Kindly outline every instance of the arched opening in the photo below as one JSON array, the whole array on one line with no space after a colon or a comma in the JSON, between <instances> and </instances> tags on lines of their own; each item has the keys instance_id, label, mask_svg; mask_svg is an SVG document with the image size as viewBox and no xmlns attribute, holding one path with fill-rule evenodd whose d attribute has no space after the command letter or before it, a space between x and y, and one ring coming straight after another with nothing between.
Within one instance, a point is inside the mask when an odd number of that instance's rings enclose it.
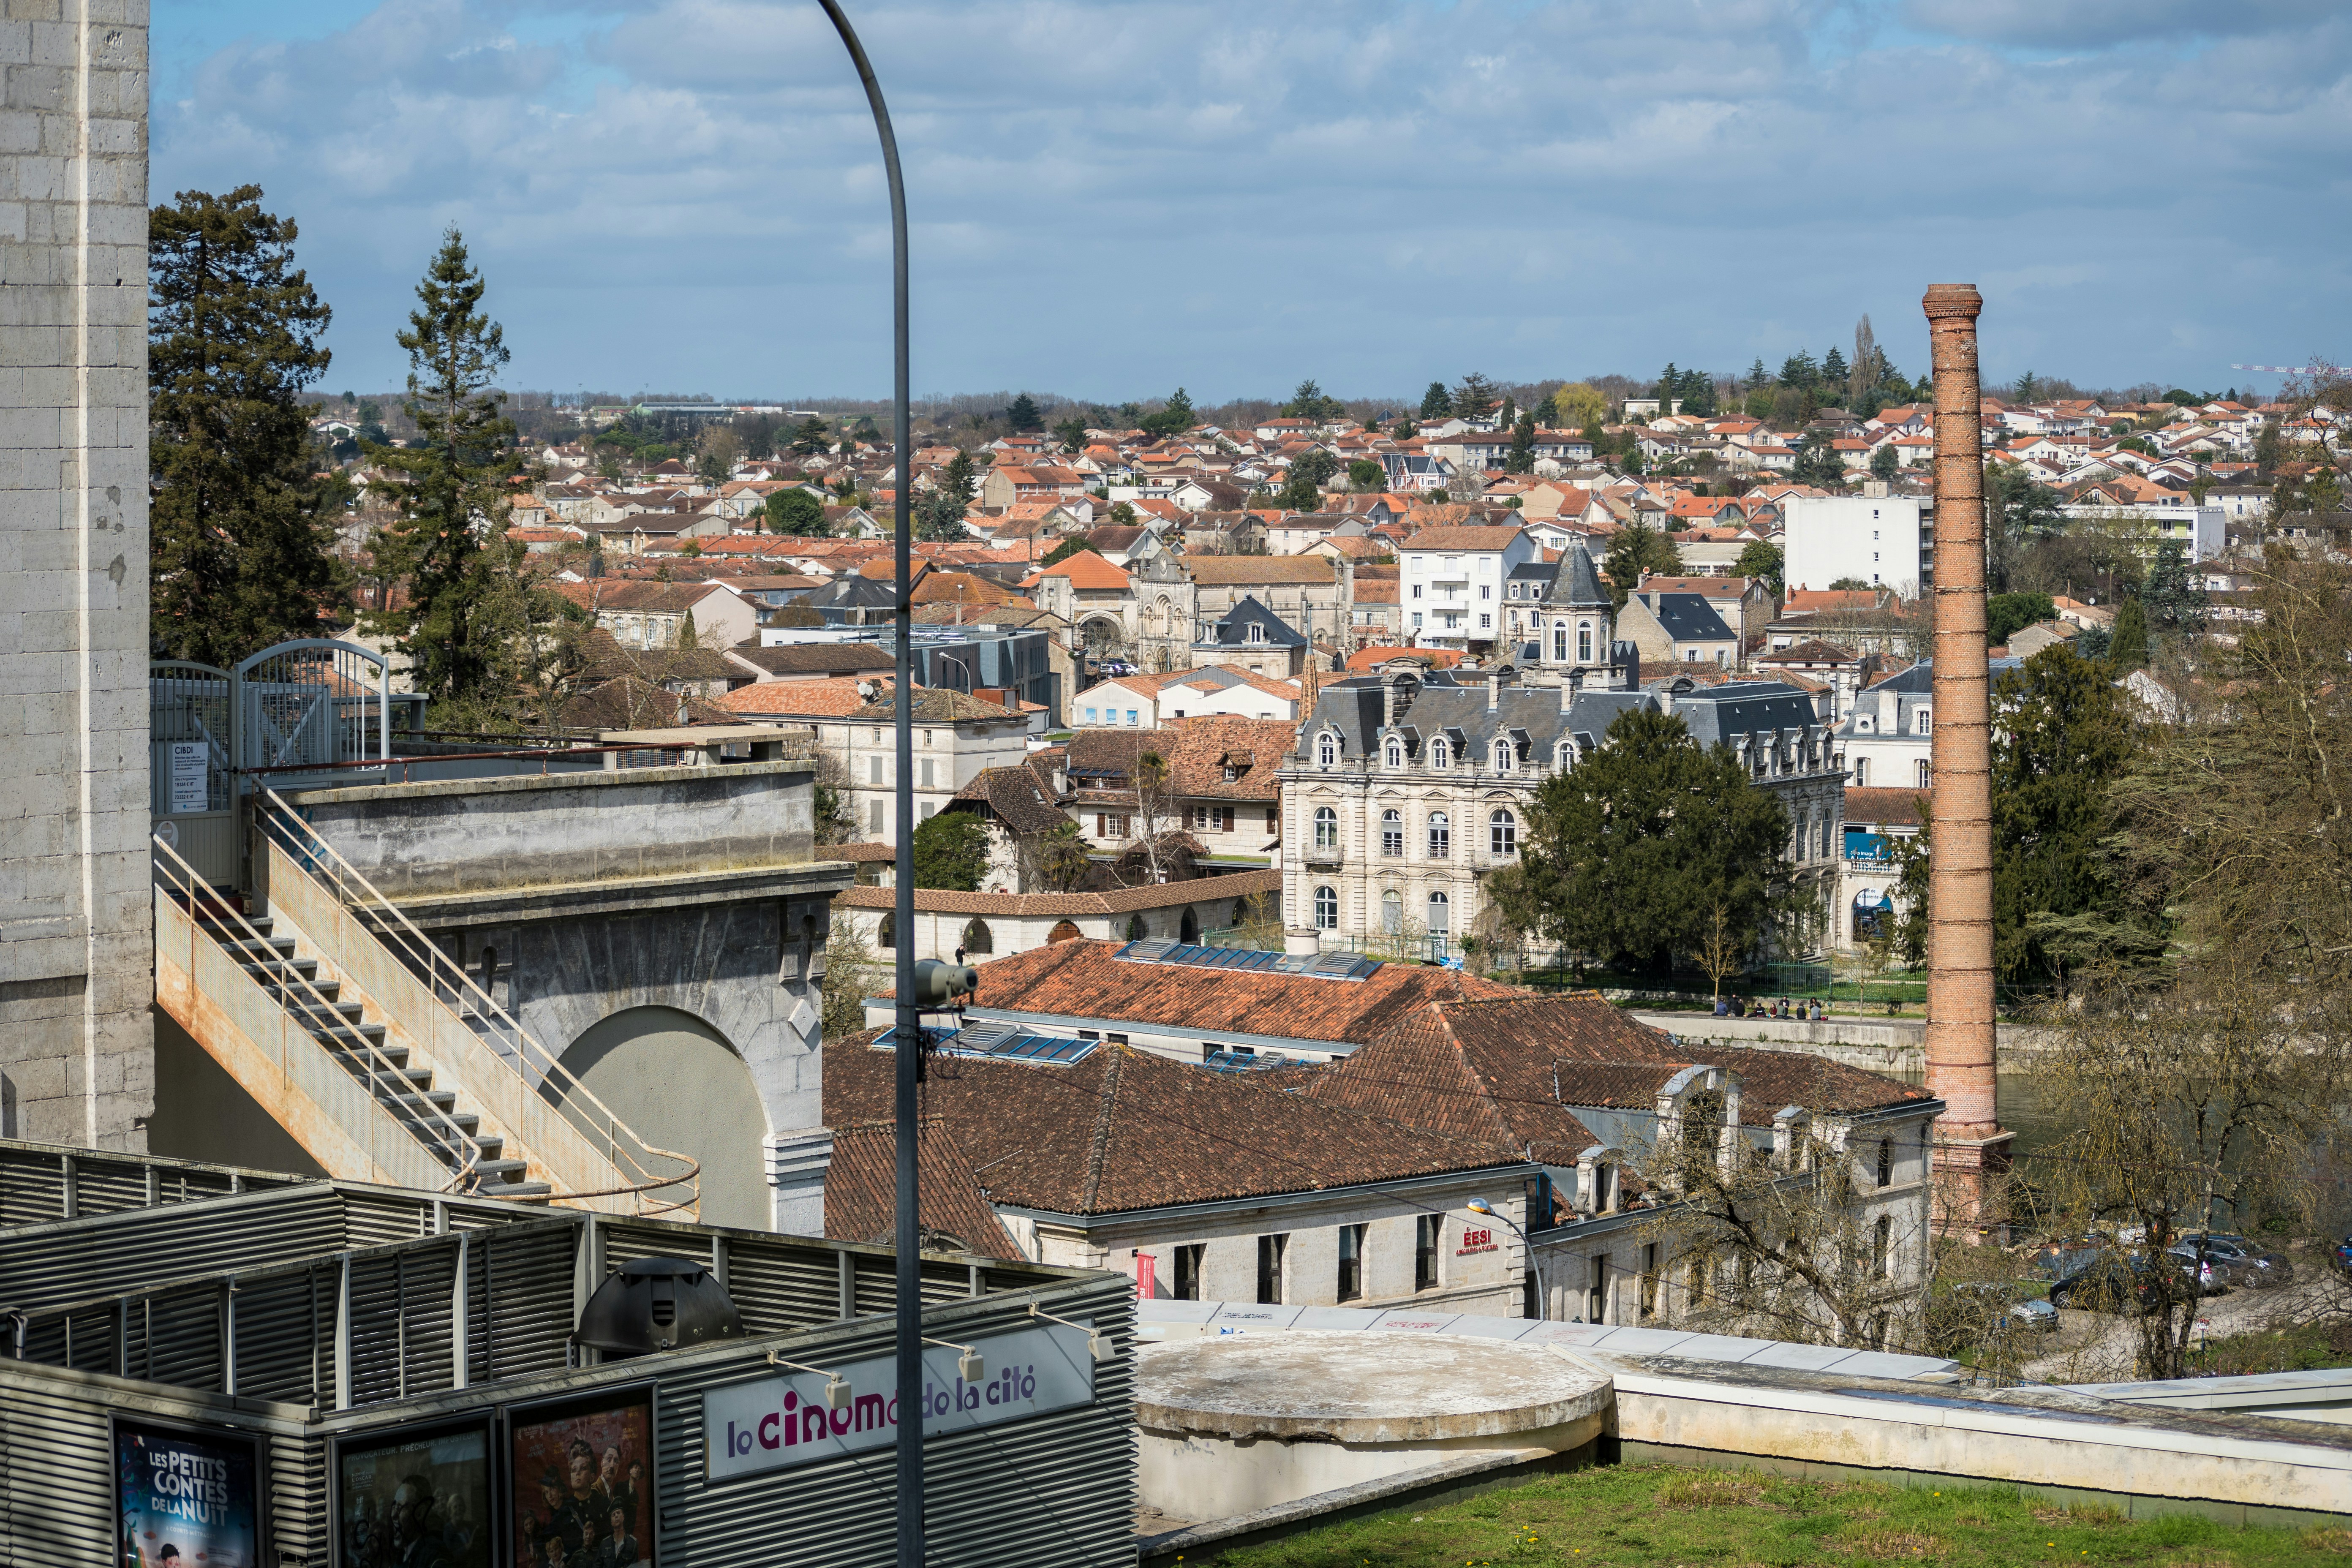
<instances>
[{"instance_id":1,"label":"arched opening","mask_svg":"<svg viewBox=\"0 0 2352 1568\"><path fill-rule=\"evenodd\" d=\"M767 1229L773 1225L773 1208L764 1176L762 1142L768 1128L749 1067L722 1036L695 1016L665 1006L641 1006L615 1014L593 1026L562 1053L561 1064L649 1144L686 1154L700 1162L700 1218L707 1224Z\"/></svg>"},{"instance_id":2,"label":"arched opening","mask_svg":"<svg viewBox=\"0 0 2352 1568\"><path fill-rule=\"evenodd\" d=\"M1082 933L1073 922L1064 920L1056 923L1048 932L1046 940L1049 944L1078 939Z\"/></svg>"},{"instance_id":3,"label":"arched opening","mask_svg":"<svg viewBox=\"0 0 2352 1568\"><path fill-rule=\"evenodd\" d=\"M1123 627L1114 619L1097 617L1084 622L1082 636L1086 649L1098 656L1117 654L1124 646L1126 638Z\"/></svg>"},{"instance_id":4,"label":"arched opening","mask_svg":"<svg viewBox=\"0 0 2352 1568\"><path fill-rule=\"evenodd\" d=\"M1316 887L1313 893L1314 921L1318 930L1337 930L1339 922L1339 901L1336 889L1328 885Z\"/></svg>"},{"instance_id":5,"label":"arched opening","mask_svg":"<svg viewBox=\"0 0 2352 1568\"><path fill-rule=\"evenodd\" d=\"M1517 823L1512 812L1497 808L1490 815L1490 854L1496 858L1507 858L1517 855Z\"/></svg>"},{"instance_id":6,"label":"arched opening","mask_svg":"<svg viewBox=\"0 0 2352 1568\"><path fill-rule=\"evenodd\" d=\"M1381 929L1384 933L1392 937L1401 934L1402 927L1402 900L1400 893L1394 889L1387 889L1381 895Z\"/></svg>"},{"instance_id":7,"label":"arched opening","mask_svg":"<svg viewBox=\"0 0 2352 1568\"><path fill-rule=\"evenodd\" d=\"M1179 927L1179 942L1187 944L1197 944L1200 939L1201 928L1194 910L1189 906L1183 910Z\"/></svg>"},{"instance_id":8,"label":"arched opening","mask_svg":"<svg viewBox=\"0 0 2352 1568\"><path fill-rule=\"evenodd\" d=\"M1318 849L1334 849L1339 845L1339 824L1336 810L1329 806L1317 807L1314 816L1314 847Z\"/></svg>"},{"instance_id":9,"label":"arched opening","mask_svg":"<svg viewBox=\"0 0 2352 1568\"><path fill-rule=\"evenodd\" d=\"M992 954L992 932L984 920L975 917L967 924L961 934L960 944L967 955Z\"/></svg>"},{"instance_id":10,"label":"arched opening","mask_svg":"<svg viewBox=\"0 0 2352 1568\"><path fill-rule=\"evenodd\" d=\"M895 950L895 913L885 913L877 924L876 942L878 948L885 950Z\"/></svg>"},{"instance_id":11,"label":"arched opening","mask_svg":"<svg viewBox=\"0 0 2352 1568\"><path fill-rule=\"evenodd\" d=\"M1427 930L1433 937L1442 937L1450 933L1450 900L1444 892L1433 892L1428 899Z\"/></svg>"}]
</instances>

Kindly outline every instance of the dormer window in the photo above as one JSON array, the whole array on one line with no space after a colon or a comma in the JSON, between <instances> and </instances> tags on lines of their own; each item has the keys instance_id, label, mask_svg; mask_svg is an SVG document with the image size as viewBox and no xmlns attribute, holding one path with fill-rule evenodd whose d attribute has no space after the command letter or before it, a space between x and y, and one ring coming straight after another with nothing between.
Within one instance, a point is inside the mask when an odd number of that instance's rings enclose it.
<instances>
[{"instance_id":1,"label":"dormer window","mask_svg":"<svg viewBox=\"0 0 2352 1568\"><path fill-rule=\"evenodd\" d=\"M1572 770L1577 761L1576 750L1573 741L1564 739L1556 745L1554 760L1555 768L1561 771Z\"/></svg>"},{"instance_id":2,"label":"dormer window","mask_svg":"<svg viewBox=\"0 0 2352 1568\"><path fill-rule=\"evenodd\" d=\"M1442 737L1431 741L1428 750L1428 765L1433 769L1444 769L1450 767L1450 748L1448 742Z\"/></svg>"},{"instance_id":3,"label":"dormer window","mask_svg":"<svg viewBox=\"0 0 2352 1568\"><path fill-rule=\"evenodd\" d=\"M1319 734L1317 744L1317 760L1318 767L1328 769L1337 766L1339 750L1338 735L1334 732L1328 731Z\"/></svg>"},{"instance_id":4,"label":"dormer window","mask_svg":"<svg viewBox=\"0 0 2352 1568\"><path fill-rule=\"evenodd\" d=\"M1513 771L1515 758L1511 742L1505 739L1497 739L1493 745L1493 768L1496 773L1507 773Z\"/></svg>"},{"instance_id":5,"label":"dormer window","mask_svg":"<svg viewBox=\"0 0 2352 1568\"><path fill-rule=\"evenodd\" d=\"M1262 644L1265 641L1264 626L1260 623L1253 622L1246 626L1245 641L1250 644Z\"/></svg>"},{"instance_id":6,"label":"dormer window","mask_svg":"<svg viewBox=\"0 0 2352 1568\"><path fill-rule=\"evenodd\" d=\"M1404 764L1404 750L1402 741L1392 736L1386 742L1384 752L1385 765L1391 769L1401 769Z\"/></svg>"}]
</instances>

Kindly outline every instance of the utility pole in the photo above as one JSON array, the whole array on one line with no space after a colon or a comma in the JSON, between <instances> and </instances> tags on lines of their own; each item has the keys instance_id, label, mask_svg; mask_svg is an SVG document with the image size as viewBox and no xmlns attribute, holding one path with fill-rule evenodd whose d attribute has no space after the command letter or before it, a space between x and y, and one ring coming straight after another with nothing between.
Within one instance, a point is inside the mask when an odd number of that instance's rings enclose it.
<instances>
[{"instance_id":1,"label":"utility pole","mask_svg":"<svg viewBox=\"0 0 2352 1568\"><path fill-rule=\"evenodd\" d=\"M920 1568L924 1562L923 1372L921 1356L920 1231L919 1210L917 1089L922 1059L914 969L912 745L910 513L911 482L908 233L901 168L887 104L866 52L837 0L819 0L854 61L876 122L887 174L893 235L895 520L895 738L897 794L895 825L896 1030L894 1043L896 1150L896 1246L895 1340L898 1419L896 1435L896 1559L899 1568Z\"/></svg>"},{"instance_id":2,"label":"utility pole","mask_svg":"<svg viewBox=\"0 0 2352 1568\"><path fill-rule=\"evenodd\" d=\"M1998 1120L1985 508L1977 320L1982 302L1974 285L1932 285L1922 301L1930 329L1935 396L1935 556L1933 592L1931 858L1928 1001L1926 1036L1927 1089L1947 1107L1936 1123L1933 1156L1939 1228L1972 1232L1989 1220L1988 1190L2007 1171L2009 1137Z\"/></svg>"}]
</instances>

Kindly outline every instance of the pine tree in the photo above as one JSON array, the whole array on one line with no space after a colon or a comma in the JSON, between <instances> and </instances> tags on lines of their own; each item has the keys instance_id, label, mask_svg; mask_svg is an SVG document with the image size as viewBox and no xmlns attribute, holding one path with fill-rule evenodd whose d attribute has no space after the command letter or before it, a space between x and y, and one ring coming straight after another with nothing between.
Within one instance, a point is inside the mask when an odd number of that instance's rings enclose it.
<instances>
[{"instance_id":1,"label":"pine tree","mask_svg":"<svg viewBox=\"0 0 2352 1568\"><path fill-rule=\"evenodd\" d=\"M1433 381L1426 391L1420 405L1419 414L1422 419L1442 419L1451 416L1454 412L1451 395L1443 381Z\"/></svg>"},{"instance_id":2,"label":"pine tree","mask_svg":"<svg viewBox=\"0 0 2352 1568\"><path fill-rule=\"evenodd\" d=\"M477 311L487 288L453 226L416 290L420 305L397 340L411 358L404 410L420 433L407 447L369 447L369 458L397 476L386 488L399 519L379 529L371 542L377 574L404 591L369 616L370 629L392 637L395 649L410 662L415 688L427 696L440 721L456 710L503 713L512 692L498 684L506 656L486 622L485 600L499 589L508 506L503 479L513 465L507 449L515 434L492 380L509 358L499 326Z\"/></svg>"},{"instance_id":3,"label":"pine tree","mask_svg":"<svg viewBox=\"0 0 2352 1568\"><path fill-rule=\"evenodd\" d=\"M957 502L959 513L971 502L978 490L975 465L969 452L960 448L943 468L940 480L940 491Z\"/></svg>"},{"instance_id":4,"label":"pine tree","mask_svg":"<svg viewBox=\"0 0 2352 1568\"><path fill-rule=\"evenodd\" d=\"M1675 401L1679 397L1682 382L1681 374L1673 362L1668 362L1657 383L1654 395L1659 402L1659 414L1665 415L1675 413Z\"/></svg>"},{"instance_id":5,"label":"pine tree","mask_svg":"<svg viewBox=\"0 0 2352 1568\"><path fill-rule=\"evenodd\" d=\"M1820 374L1824 391L1832 395L1843 397L1847 394L1850 372L1848 364L1840 350L1834 344L1821 362Z\"/></svg>"},{"instance_id":6,"label":"pine tree","mask_svg":"<svg viewBox=\"0 0 2352 1568\"><path fill-rule=\"evenodd\" d=\"M794 455L806 457L828 451L833 444L830 431L821 417L812 415L795 428L790 448Z\"/></svg>"},{"instance_id":7,"label":"pine tree","mask_svg":"<svg viewBox=\"0 0 2352 1568\"><path fill-rule=\"evenodd\" d=\"M1481 374L1474 373L1466 375L1452 395L1452 412L1465 419L1479 420L1495 411L1500 402L1500 395L1494 383Z\"/></svg>"},{"instance_id":8,"label":"pine tree","mask_svg":"<svg viewBox=\"0 0 2352 1568\"><path fill-rule=\"evenodd\" d=\"M1513 426L1512 440L1506 462L1506 471L1514 474L1531 474L1534 468L1535 420L1532 412L1521 415Z\"/></svg>"},{"instance_id":9,"label":"pine tree","mask_svg":"<svg viewBox=\"0 0 2352 1568\"><path fill-rule=\"evenodd\" d=\"M1015 433L1042 431L1045 427L1043 416L1032 396L1024 392L1017 396L1008 410L1007 416L1011 429Z\"/></svg>"},{"instance_id":10,"label":"pine tree","mask_svg":"<svg viewBox=\"0 0 2352 1568\"><path fill-rule=\"evenodd\" d=\"M1746 379L1746 390L1751 394L1764 389L1771 384L1771 379L1759 355L1754 361Z\"/></svg>"},{"instance_id":11,"label":"pine tree","mask_svg":"<svg viewBox=\"0 0 2352 1568\"><path fill-rule=\"evenodd\" d=\"M323 374L331 356L320 342L331 314L291 260L297 226L260 209L261 189L247 185L220 196L191 191L151 213L150 464L157 481L152 500L152 640L162 654L225 667L274 642L319 635L320 616L348 603L348 575L330 552L334 535L330 512L348 489L338 476L325 483L313 478L307 414L297 395Z\"/></svg>"},{"instance_id":12,"label":"pine tree","mask_svg":"<svg viewBox=\"0 0 2352 1568\"><path fill-rule=\"evenodd\" d=\"M1809 353L1801 350L1785 359L1779 379L1781 385L1801 390L1811 388L1818 383L1819 370Z\"/></svg>"},{"instance_id":13,"label":"pine tree","mask_svg":"<svg viewBox=\"0 0 2352 1568\"><path fill-rule=\"evenodd\" d=\"M2139 599L2131 598L2125 601L2117 614L2107 652L2107 661L2116 672L2125 673L2145 668L2148 658L2148 640L2146 613Z\"/></svg>"}]
</instances>

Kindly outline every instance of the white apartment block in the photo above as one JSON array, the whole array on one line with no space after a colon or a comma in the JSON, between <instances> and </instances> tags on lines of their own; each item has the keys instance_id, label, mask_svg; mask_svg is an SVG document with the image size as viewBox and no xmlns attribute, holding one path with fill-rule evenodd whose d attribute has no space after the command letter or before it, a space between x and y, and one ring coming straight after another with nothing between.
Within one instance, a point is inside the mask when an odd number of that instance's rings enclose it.
<instances>
[{"instance_id":1,"label":"white apartment block","mask_svg":"<svg viewBox=\"0 0 2352 1568\"><path fill-rule=\"evenodd\" d=\"M1825 590L1841 580L1852 579L1872 587L1891 589L1906 598L1918 596L1932 579L1932 537L1923 522L1923 507L1919 498L1866 495L1858 497L1790 497L1783 502L1784 580L1790 589Z\"/></svg>"}]
</instances>

